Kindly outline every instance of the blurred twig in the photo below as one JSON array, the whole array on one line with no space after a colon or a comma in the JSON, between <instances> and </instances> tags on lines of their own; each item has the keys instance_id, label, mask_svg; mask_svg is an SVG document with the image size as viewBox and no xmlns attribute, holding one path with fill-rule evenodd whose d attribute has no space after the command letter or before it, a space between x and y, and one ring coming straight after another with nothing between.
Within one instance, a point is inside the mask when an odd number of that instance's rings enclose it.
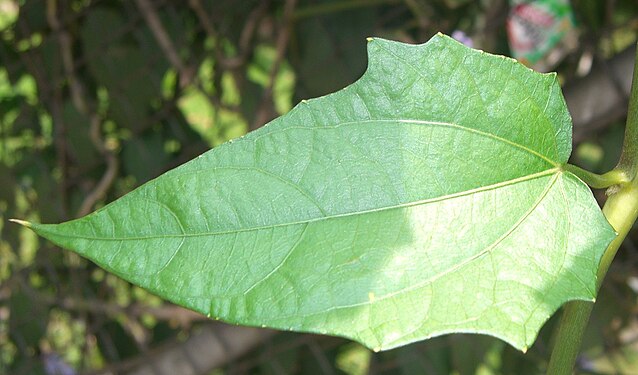
<instances>
[{"instance_id":1,"label":"blurred twig","mask_svg":"<svg viewBox=\"0 0 638 375\"><path fill-rule=\"evenodd\" d=\"M238 327L221 324L206 324L184 341L177 340L149 352L144 355L131 360L108 366L101 370L87 373L84 375L104 375L117 373L123 375L154 375L167 374L196 375L210 372L211 370L222 366L237 358L262 343L273 335L275 331L245 327ZM153 368L161 369L161 374Z\"/></svg>"},{"instance_id":2,"label":"blurred twig","mask_svg":"<svg viewBox=\"0 0 638 375\"><path fill-rule=\"evenodd\" d=\"M323 351L315 341L310 341L308 344L309 349L313 354L320 366L322 373L328 375L335 374L333 367Z\"/></svg>"},{"instance_id":3,"label":"blurred twig","mask_svg":"<svg viewBox=\"0 0 638 375\"><path fill-rule=\"evenodd\" d=\"M124 314L130 317L140 317L144 315L149 315L159 320L172 322L175 325L184 328L188 328L195 322L209 319L200 314L173 304L164 304L154 307L138 303L134 303L124 307L114 303L105 302L99 299L81 299L70 297L58 299L45 295L38 294L38 300L45 304L58 306L71 311L86 311L98 314L105 314L111 316L115 316L119 314Z\"/></svg>"},{"instance_id":4,"label":"blurred twig","mask_svg":"<svg viewBox=\"0 0 638 375\"><path fill-rule=\"evenodd\" d=\"M79 81L74 73L74 59L72 49L72 40L67 30L62 27L58 15L57 4L57 0L48 0L47 5L47 20L51 28L57 36L60 48L60 53L65 76L69 86L72 102L81 113L87 113L88 109L84 100L84 91Z\"/></svg>"},{"instance_id":5,"label":"blurred twig","mask_svg":"<svg viewBox=\"0 0 638 375\"><path fill-rule=\"evenodd\" d=\"M211 20L203 6L200 0L189 0L188 2L190 7L192 8L196 15L200 23L208 36L214 40L218 38L217 32Z\"/></svg>"},{"instance_id":6,"label":"blurred twig","mask_svg":"<svg viewBox=\"0 0 638 375\"><path fill-rule=\"evenodd\" d=\"M114 153L106 147L101 135L101 120L98 114L94 113L91 116L90 130L89 135L94 146L102 155L106 163L106 170L97 184L89 194L84 199L78 211L76 216L83 216L89 213L93 208L96 202L103 198L108 190L114 182L118 174L119 164L117 159Z\"/></svg>"},{"instance_id":7,"label":"blurred twig","mask_svg":"<svg viewBox=\"0 0 638 375\"><path fill-rule=\"evenodd\" d=\"M405 5L411 12L415 18L421 32L422 33L426 33L432 21L431 13L431 9L429 9L431 5L426 2L415 0L404 0Z\"/></svg>"},{"instance_id":8,"label":"blurred twig","mask_svg":"<svg viewBox=\"0 0 638 375\"><path fill-rule=\"evenodd\" d=\"M483 10L485 13L479 20L478 30L479 29L478 35L472 35L477 40L477 44L482 49L489 52L495 51L498 43L498 37L499 33L503 32L503 26L506 22L509 8L508 7L508 3L504 0L491 0L486 3Z\"/></svg>"},{"instance_id":9,"label":"blurred twig","mask_svg":"<svg viewBox=\"0 0 638 375\"><path fill-rule=\"evenodd\" d=\"M21 60L32 74L37 83L40 100L45 103L50 103L50 112L54 127L53 141L55 149L57 167L59 171L58 197L60 209L60 217L64 219L68 218L68 201L66 183L68 175L66 135L66 127L62 115L62 109L61 105L62 95L59 85L56 84L58 77L48 77L42 57L40 49L29 49L18 55ZM32 31L26 21L22 17L18 17L17 24L21 32L25 37L32 35Z\"/></svg>"},{"instance_id":10,"label":"blurred twig","mask_svg":"<svg viewBox=\"0 0 638 375\"><path fill-rule=\"evenodd\" d=\"M94 146L104 158L106 163L106 170L98 183L82 202L75 216L83 216L89 213L97 201L103 198L117 176L118 164L116 157L105 145L102 139L100 126L102 121L99 116L89 104L86 99L86 92L81 82L76 76L75 71L71 36L67 30L61 26L61 24L58 13L58 5L56 0L49 0L47 3L47 19L51 29L55 32L58 37L60 52L63 67L66 79L68 83L72 101L78 112L86 115L90 118L89 131L90 138ZM56 113L59 123L64 123L60 113ZM58 108L53 111L58 112L62 109ZM62 186L67 185L63 183Z\"/></svg>"},{"instance_id":11,"label":"blurred twig","mask_svg":"<svg viewBox=\"0 0 638 375\"><path fill-rule=\"evenodd\" d=\"M258 24L261 20L270 6L270 0L266 0L264 1L260 1L258 6L250 12L240 34L238 44L239 52L236 56L230 57L225 56L221 51L220 44L218 44L216 57L219 61L221 67L234 71L236 71L245 65L252 52L252 44Z\"/></svg>"},{"instance_id":12,"label":"blurred twig","mask_svg":"<svg viewBox=\"0 0 638 375\"><path fill-rule=\"evenodd\" d=\"M275 115L273 100L273 89L280 66L287 50L293 18L294 11L297 0L286 0L282 19L276 43L276 57L270 70L268 84L265 88L254 119L250 127L251 131L261 126L269 120Z\"/></svg>"},{"instance_id":13,"label":"blurred twig","mask_svg":"<svg viewBox=\"0 0 638 375\"><path fill-rule=\"evenodd\" d=\"M167 59L179 74L181 87L187 87L192 81L196 72L194 68L188 66L183 62L171 40L158 15L153 4L150 0L136 0L136 4L155 38Z\"/></svg>"},{"instance_id":14,"label":"blurred twig","mask_svg":"<svg viewBox=\"0 0 638 375\"><path fill-rule=\"evenodd\" d=\"M230 111L237 112L238 108L224 104L218 95L213 94L204 89L197 78L197 70L196 66L184 63L163 24L153 4L150 0L136 0L137 5L148 26L167 59L178 73L179 79L179 85L181 89L185 88L190 85L196 86L201 93L205 95L213 107L218 108L222 108ZM211 22L199 1L190 1L191 5L207 33L214 37L216 33Z\"/></svg>"}]
</instances>

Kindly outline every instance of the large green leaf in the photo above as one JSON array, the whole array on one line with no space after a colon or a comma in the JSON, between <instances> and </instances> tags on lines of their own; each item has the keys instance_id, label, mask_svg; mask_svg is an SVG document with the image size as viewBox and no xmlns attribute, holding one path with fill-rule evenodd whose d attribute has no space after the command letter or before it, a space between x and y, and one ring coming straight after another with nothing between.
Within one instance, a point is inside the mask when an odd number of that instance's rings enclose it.
<instances>
[{"instance_id":1,"label":"large green leaf","mask_svg":"<svg viewBox=\"0 0 638 375\"><path fill-rule=\"evenodd\" d=\"M584 182L562 168L571 150L571 122L555 75L540 75L509 59L470 49L440 34L423 45L415 46L378 39L369 40L370 67L359 81L332 95L303 102L286 115L236 141L226 143L147 184L87 217L58 225L30 224L39 234L90 259L106 269L169 300L226 322L346 336L375 349L387 349L448 332L482 333L496 336L523 350L532 344L542 324L565 300L594 300L597 264L613 233Z\"/></svg>"}]
</instances>

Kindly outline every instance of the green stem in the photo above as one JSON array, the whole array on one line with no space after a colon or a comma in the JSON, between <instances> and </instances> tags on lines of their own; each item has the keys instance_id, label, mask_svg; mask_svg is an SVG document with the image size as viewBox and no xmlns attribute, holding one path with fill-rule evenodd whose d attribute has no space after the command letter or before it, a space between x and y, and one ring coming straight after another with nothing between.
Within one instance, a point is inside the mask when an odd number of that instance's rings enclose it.
<instances>
[{"instance_id":1,"label":"green stem","mask_svg":"<svg viewBox=\"0 0 638 375\"><path fill-rule=\"evenodd\" d=\"M628 183L630 181L625 173L618 169L613 170L601 175L593 173L571 164L567 164L563 166L563 170L568 171L574 174L586 183L593 188L600 189L607 188L614 185L620 185Z\"/></svg>"},{"instance_id":2,"label":"green stem","mask_svg":"<svg viewBox=\"0 0 638 375\"><path fill-rule=\"evenodd\" d=\"M618 166L611 172L601 176L586 173L582 178L577 169L565 168L589 183L588 178L594 176L594 183L598 183L597 176L604 180L606 175L613 179L613 171L620 179L619 190L610 195L603 208L603 213L618 235L609 245L600 262L597 277L597 289L599 289L617 251L638 217L638 179L636 175L638 168L638 53L633 76L632 89L629 104L623 149ZM560 321L555 334L554 346L551 355L547 373L554 375L567 375L572 374L575 363L593 306L591 302L573 301L566 304Z\"/></svg>"},{"instance_id":3,"label":"green stem","mask_svg":"<svg viewBox=\"0 0 638 375\"><path fill-rule=\"evenodd\" d=\"M554 375L571 375L579 352L582 340L583 334L588 324L589 318L593 307L593 303L584 301L571 301L564 306L562 315L556 331L554 333L554 344L549 363L546 373Z\"/></svg>"},{"instance_id":4,"label":"green stem","mask_svg":"<svg viewBox=\"0 0 638 375\"><path fill-rule=\"evenodd\" d=\"M631 180L635 180L636 174L638 170L638 48L633 73L632 87L630 95L625 134L622 151L619 163L617 168L626 172Z\"/></svg>"},{"instance_id":5,"label":"green stem","mask_svg":"<svg viewBox=\"0 0 638 375\"><path fill-rule=\"evenodd\" d=\"M551 356L547 373L554 375L571 374L580 348L583 335L586 328L594 303L581 301L573 301L566 304L556 332L554 346ZM609 245L600 262L597 281L598 290L617 251L638 216L638 182L634 180L631 184L627 184L618 192L609 197L603 209L604 214L618 235Z\"/></svg>"}]
</instances>

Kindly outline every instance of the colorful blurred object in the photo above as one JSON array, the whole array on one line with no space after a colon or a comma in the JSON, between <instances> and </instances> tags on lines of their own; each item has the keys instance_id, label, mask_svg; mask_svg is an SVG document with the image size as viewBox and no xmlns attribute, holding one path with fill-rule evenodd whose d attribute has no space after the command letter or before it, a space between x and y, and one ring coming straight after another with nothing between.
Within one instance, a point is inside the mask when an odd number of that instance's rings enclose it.
<instances>
[{"instance_id":1,"label":"colorful blurred object","mask_svg":"<svg viewBox=\"0 0 638 375\"><path fill-rule=\"evenodd\" d=\"M568 0L538 0L534 1L516 0L510 0L510 11L507 21L507 33L510 46L513 57L536 70L547 71L556 65L576 44L574 15Z\"/></svg>"}]
</instances>

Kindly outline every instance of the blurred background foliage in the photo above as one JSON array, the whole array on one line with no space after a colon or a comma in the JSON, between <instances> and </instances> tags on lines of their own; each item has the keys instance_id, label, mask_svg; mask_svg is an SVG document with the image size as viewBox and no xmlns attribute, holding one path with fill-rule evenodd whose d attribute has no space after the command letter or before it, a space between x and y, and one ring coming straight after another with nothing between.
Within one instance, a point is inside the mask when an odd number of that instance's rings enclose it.
<instances>
[{"instance_id":1,"label":"blurred background foliage","mask_svg":"<svg viewBox=\"0 0 638 375\"><path fill-rule=\"evenodd\" d=\"M206 329L226 330L221 357L214 366L186 366L183 373L220 374L340 374L542 374L550 351L552 319L526 355L489 336L450 335L379 354L343 339L261 330L245 343L238 340L241 328L224 326L172 305L35 236L32 232L7 222L9 217L46 222L58 222L81 216L129 192L137 186L219 144L239 136L290 110L301 99L327 94L357 80L366 67L366 36L377 36L419 44L438 32L459 33L476 47L499 54L510 54L506 24L515 0L356 0L334 1L309 0L261 1L205 0L174 1L164 0L0 0L0 374L168 374L157 359L179 350L189 363L214 354L201 345L190 351L183 348ZM630 234L603 287L589 330L577 372L596 374L638 374L638 252L635 245L637 233ZM609 61L636 41L638 26L638 2L631 0L573 0L573 41L552 64L565 86L592 75L596 66L613 71ZM622 138L624 101L618 103L619 115L577 125L574 162L599 172L611 168L617 159ZM630 78L629 74L613 81L621 88Z\"/></svg>"}]
</instances>

